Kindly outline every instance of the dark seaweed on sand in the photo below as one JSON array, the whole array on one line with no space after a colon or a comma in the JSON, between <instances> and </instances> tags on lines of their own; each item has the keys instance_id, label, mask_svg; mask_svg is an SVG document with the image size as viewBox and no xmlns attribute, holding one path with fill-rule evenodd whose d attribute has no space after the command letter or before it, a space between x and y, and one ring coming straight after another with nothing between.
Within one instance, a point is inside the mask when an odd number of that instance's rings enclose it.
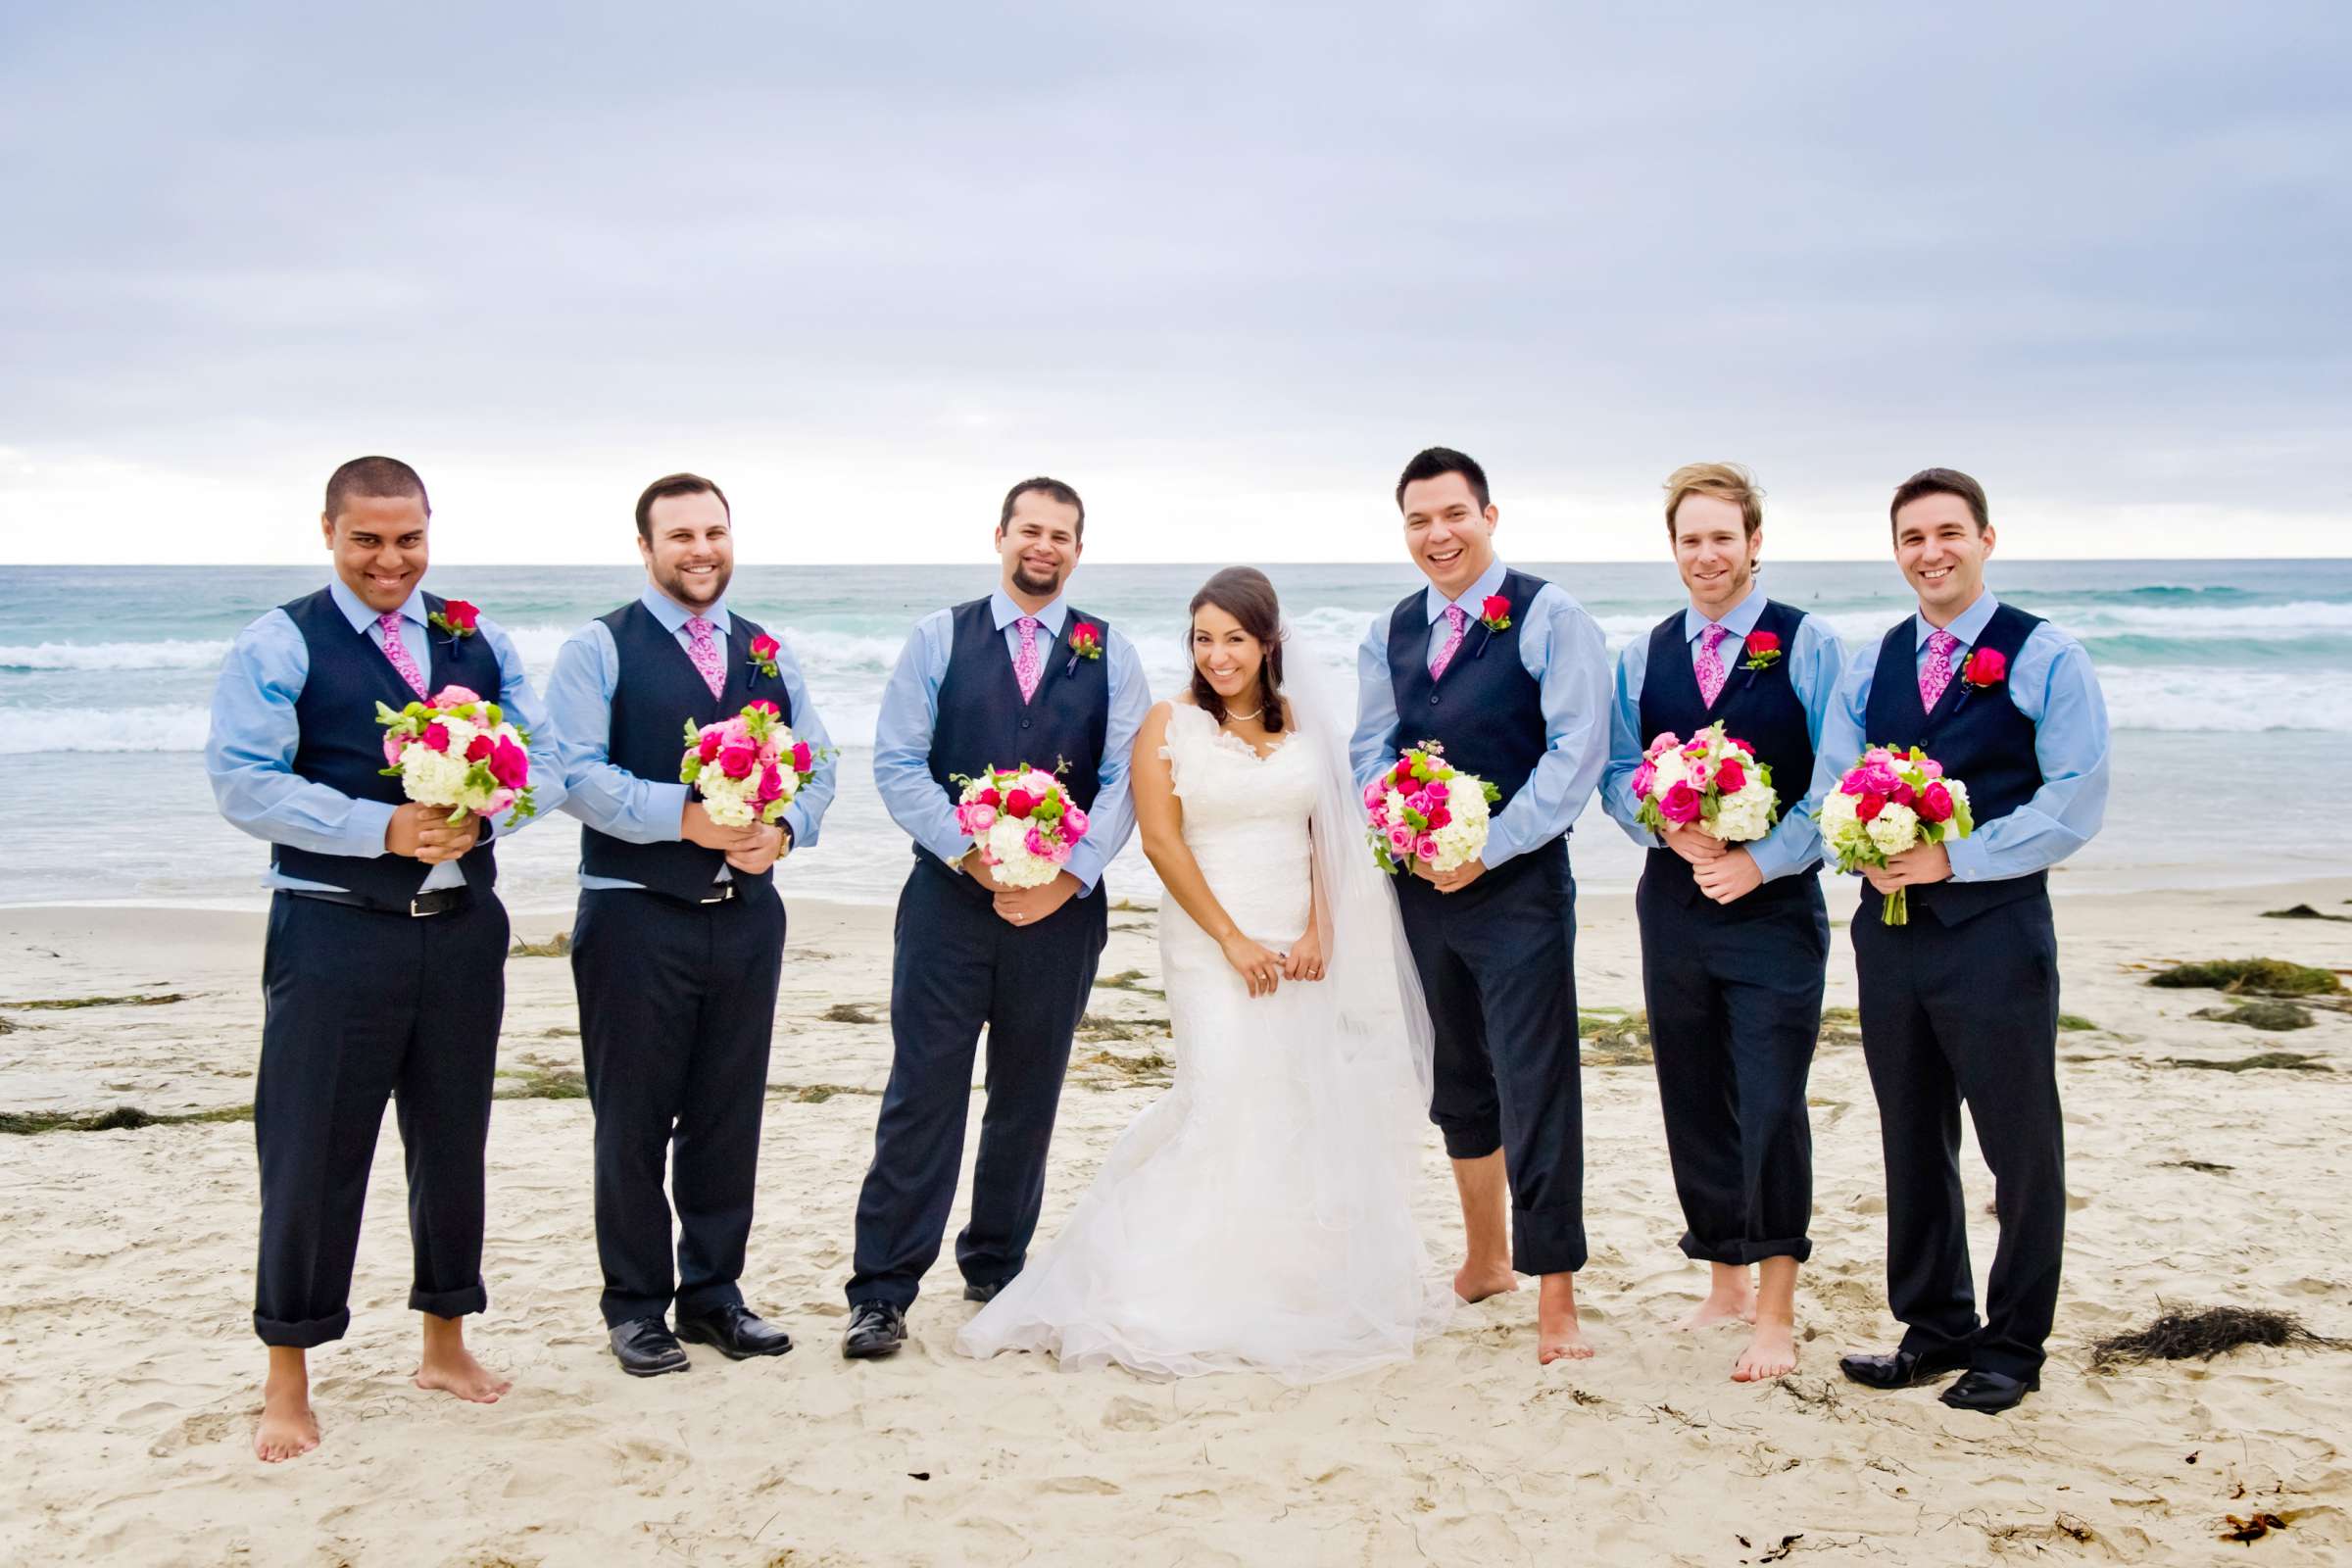
<instances>
[{"instance_id":1,"label":"dark seaweed on sand","mask_svg":"<svg viewBox=\"0 0 2352 1568\"><path fill-rule=\"evenodd\" d=\"M2093 1344L2093 1369L2152 1360L2209 1359L2247 1345L2280 1348L2352 1348L2352 1342L2318 1335L2292 1314L2268 1309L2223 1306L2194 1311L2166 1309L2144 1329L2104 1339Z\"/></svg>"}]
</instances>

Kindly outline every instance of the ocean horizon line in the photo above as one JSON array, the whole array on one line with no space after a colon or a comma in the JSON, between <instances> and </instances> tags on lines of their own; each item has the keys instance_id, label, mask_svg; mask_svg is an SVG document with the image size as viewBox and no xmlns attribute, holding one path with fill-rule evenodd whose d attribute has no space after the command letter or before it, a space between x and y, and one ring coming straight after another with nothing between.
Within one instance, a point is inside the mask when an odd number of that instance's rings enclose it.
<instances>
[{"instance_id":1,"label":"ocean horizon line","mask_svg":"<svg viewBox=\"0 0 2352 1568\"><path fill-rule=\"evenodd\" d=\"M2196 564L2331 563L2352 561L2352 550L2340 555L2047 556L2014 551L1997 556L1996 562L2055 565ZM214 570L279 569L316 564L314 555L300 559L231 562L171 560L85 562L0 562L0 570L99 570L152 567ZM1402 557L1386 556L1374 558L1259 558L1243 564L1214 558L1148 560L1111 559L1081 564L1128 568L1245 564L1268 566L1411 566ZM788 562L745 561L739 557L737 565L791 565L851 568L940 569L992 564L987 557L938 561L842 560ZM620 557L607 560L434 560L430 569L605 567L637 564ZM1534 564L1636 565L1673 564L1671 556L1604 557L1511 556ZM1759 567L1781 564L1886 564L1886 556L1843 557L1775 554L1759 562Z\"/></svg>"}]
</instances>

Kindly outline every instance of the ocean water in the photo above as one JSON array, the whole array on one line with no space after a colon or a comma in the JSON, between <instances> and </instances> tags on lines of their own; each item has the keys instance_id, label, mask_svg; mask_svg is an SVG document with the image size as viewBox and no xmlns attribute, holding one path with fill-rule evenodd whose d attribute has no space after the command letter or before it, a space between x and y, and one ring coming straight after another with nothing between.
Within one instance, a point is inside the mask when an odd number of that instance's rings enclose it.
<instances>
[{"instance_id":1,"label":"ocean water","mask_svg":"<svg viewBox=\"0 0 2352 1568\"><path fill-rule=\"evenodd\" d=\"M2060 892L2253 883L2352 871L2352 836L2290 845L2230 793L2281 767L2308 778L2342 778L2352 764L2352 561L2328 561L1996 563L1994 589L2075 632L2094 656L2117 732L2115 786L2105 834L2056 878ZM0 566L0 904L125 902L258 908L267 849L218 818L200 764L211 687L230 640L246 621L324 580L309 567ZM816 846L792 858L786 885L808 896L887 903L903 880L908 852L870 784L870 746L881 689L910 623L928 610L986 592L994 563L967 565L750 566L737 572L729 602L789 639L844 758L843 786ZM634 566L491 566L435 570L434 591L474 601L510 630L537 682L571 630L639 590ZM1419 580L1403 564L1270 567L1300 645L1352 682L1352 648L1366 625ZM1072 599L1136 640L1156 694L1181 686L1185 605L1209 567L1164 565L1082 567ZM1902 583L1889 564L1790 563L1768 567L1767 591L1822 616L1857 651L1909 611ZM1683 601L1671 564L1529 564L1579 596L1619 649ZM501 845L502 884L511 906L535 912L569 906L577 825L559 815ZM1583 886L1630 889L1640 855L1594 808L1581 821L1571 851ZM1132 845L1109 873L1115 894L1155 898L1158 885Z\"/></svg>"}]
</instances>

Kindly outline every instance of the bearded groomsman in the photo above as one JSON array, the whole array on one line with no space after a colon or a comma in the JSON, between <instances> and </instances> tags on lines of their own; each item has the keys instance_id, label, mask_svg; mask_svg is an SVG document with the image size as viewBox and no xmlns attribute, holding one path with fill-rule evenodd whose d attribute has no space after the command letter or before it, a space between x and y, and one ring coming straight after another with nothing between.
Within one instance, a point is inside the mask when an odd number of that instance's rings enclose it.
<instances>
[{"instance_id":1,"label":"bearded groomsman","mask_svg":"<svg viewBox=\"0 0 2352 1568\"><path fill-rule=\"evenodd\" d=\"M1431 447L1409 461L1395 490L1408 552L1427 583L1374 622L1359 651L1359 712L1350 755L1359 787L1395 764L1400 747L1437 739L1450 762L1500 790L1484 856L1446 873L1429 874L1421 863L1396 883L1400 913L1436 1030L1432 1113L1452 1163L1467 1235L1467 1257L1454 1282L1457 1295L1471 1302L1516 1287L1516 1273L1540 1275L1538 1360L1591 1355L1577 1320L1573 1278L1589 1255L1582 1214L1583 1150L1574 958L1574 892L1565 839L1607 762L1609 693L1606 646L1594 619L1561 587L1505 566L1492 544L1498 517L1483 468L1462 452Z\"/></svg>"},{"instance_id":2,"label":"bearded groomsman","mask_svg":"<svg viewBox=\"0 0 2352 1568\"><path fill-rule=\"evenodd\" d=\"M1732 846L1694 823L1673 824L1662 838L1641 824L1635 783L1648 744L1668 731L1685 742L1718 720L1755 756L1789 804L1811 783L1817 744L1844 663L1838 640L1803 612L1767 598L1755 580L1763 543L1761 493L1746 470L1730 464L1688 464L1667 477L1666 530L1690 602L1619 656L1604 807L1650 855L1637 893L1645 1000L1674 1180L1687 1223L1683 1252L1711 1266L1711 1292L1681 1328L1748 1321L1754 1332L1731 1373L1736 1382L1781 1376L1794 1370L1793 1296L1798 1267L1808 1255L1813 1174L1805 1086L1817 1039L1830 939L1814 820L1791 808L1761 838Z\"/></svg>"},{"instance_id":3,"label":"bearded groomsman","mask_svg":"<svg viewBox=\"0 0 2352 1568\"><path fill-rule=\"evenodd\" d=\"M988 1031L987 1094L968 1222L956 1247L967 1300L988 1301L1022 1269L1042 1205L1047 1156L1071 1046L1106 937L1106 898L1098 880L1134 826L1128 780L1129 750L1152 702L1137 654L1122 633L1071 608L1064 591L1083 552L1084 503L1067 483L1039 476L1016 483L1004 500L995 539L1002 579L991 595L933 612L916 624L888 682L877 724L874 775L887 809L914 842L914 863L898 904L891 1010L895 1054L858 1208L844 1355L863 1359L892 1355L906 1339L905 1316L939 1250L957 1183L978 1036ZM1091 823L1053 882L1023 890L1001 887L956 821L956 776L1028 763L1054 769Z\"/></svg>"},{"instance_id":4,"label":"bearded groomsman","mask_svg":"<svg viewBox=\"0 0 2352 1568\"><path fill-rule=\"evenodd\" d=\"M753 1217L757 1164L786 919L772 870L791 852L813 844L835 784L827 735L790 650L726 604L734 558L730 506L715 483L681 472L652 482L636 501L637 545L650 581L640 596L572 635L560 652L549 691L571 813L583 820L580 894L570 955L581 1020L584 1067L595 1119L595 1223L604 1282L601 1304L614 1356L627 1374L647 1377L690 1368L681 1340L712 1346L730 1359L785 1353L792 1340L748 1308L739 1285ZM818 753L814 770L774 825L721 826L678 778L687 719L704 726L735 714L760 699ZM675 1273L671 1200L662 1189L666 1162L675 1202Z\"/></svg>"},{"instance_id":5,"label":"bearded groomsman","mask_svg":"<svg viewBox=\"0 0 2352 1568\"><path fill-rule=\"evenodd\" d=\"M483 1310L484 1152L501 1018L509 921L495 891L494 841L516 828L514 808L451 825L448 810L406 802L400 779L387 776L378 703L397 709L453 685L496 697L507 718L530 735L530 785L541 811L563 798L532 692L508 635L468 604L424 593L430 509L423 482L410 466L383 456L346 462L328 480L320 525L336 575L324 588L265 613L237 637L217 684L205 760L219 808L231 824L271 844L263 1040L254 1100L263 1204L254 1330L270 1348L256 1455L271 1463L314 1449L320 1432L308 1398L307 1350L342 1337L368 1174L387 1098L394 1101L406 1156L415 1273L410 1305L423 1316L417 1386L486 1404L511 1387L466 1351L462 1317Z\"/></svg>"},{"instance_id":6,"label":"bearded groomsman","mask_svg":"<svg viewBox=\"0 0 2352 1568\"><path fill-rule=\"evenodd\" d=\"M2108 717L2090 659L2079 643L2044 620L1997 600L1983 580L1996 542L1983 487L1956 469L1928 468L1901 483L1889 506L1895 558L1918 598L1918 609L1848 668L1823 732L1807 810L1813 814L1868 744L1922 749L1968 788L1976 827L1970 836L1915 849L1864 873L1869 883L1852 925L1866 1057L1881 1114L1887 1188L1889 1303L1907 1331L1893 1353L1844 1356L1843 1374L1872 1388L1895 1389L1966 1369L1940 1397L1952 1407L2000 1413L2036 1388L2059 1287L2066 1206L2061 1110L2054 1063L2060 986L2046 870L2089 842L2102 822L2109 778ZM1965 1102L1994 1180L1999 1233L1984 1319L1977 1314L1958 1164L1960 1106ZM1908 924L1883 924L1882 900L1907 888Z\"/></svg>"}]
</instances>

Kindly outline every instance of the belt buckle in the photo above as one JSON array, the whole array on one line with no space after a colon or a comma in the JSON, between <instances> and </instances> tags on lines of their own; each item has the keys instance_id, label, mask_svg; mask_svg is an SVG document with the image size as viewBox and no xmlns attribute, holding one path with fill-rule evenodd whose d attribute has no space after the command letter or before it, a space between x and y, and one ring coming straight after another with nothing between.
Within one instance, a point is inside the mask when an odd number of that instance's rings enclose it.
<instances>
[{"instance_id":1,"label":"belt buckle","mask_svg":"<svg viewBox=\"0 0 2352 1568\"><path fill-rule=\"evenodd\" d=\"M700 901L701 905L707 906L722 904L731 901L735 896L735 885L730 882L721 887L716 893Z\"/></svg>"},{"instance_id":2,"label":"belt buckle","mask_svg":"<svg viewBox=\"0 0 2352 1568\"><path fill-rule=\"evenodd\" d=\"M431 908L419 907L427 899L442 899L449 890L441 889L426 893L419 893L412 897L409 903L408 912L411 918L430 917L445 911L441 905Z\"/></svg>"}]
</instances>

